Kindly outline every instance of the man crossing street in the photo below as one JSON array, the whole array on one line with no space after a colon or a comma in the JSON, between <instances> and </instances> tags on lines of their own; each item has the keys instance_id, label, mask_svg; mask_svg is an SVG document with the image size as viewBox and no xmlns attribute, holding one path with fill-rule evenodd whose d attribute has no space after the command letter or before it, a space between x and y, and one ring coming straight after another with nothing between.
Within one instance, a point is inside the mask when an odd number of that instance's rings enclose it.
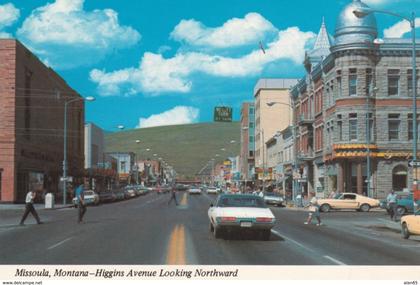
<instances>
[{"instance_id":1,"label":"man crossing street","mask_svg":"<svg viewBox=\"0 0 420 285\"><path fill-rule=\"evenodd\" d=\"M36 194L35 190L32 190L27 193L25 201L26 205L25 206L25 211L21 219L20 224L22 226L24 225L24 221L25 221L29 213L32 213L37 222L37 224L42 224L42 223L33 205Z\"/></svg>"}]
</instances>

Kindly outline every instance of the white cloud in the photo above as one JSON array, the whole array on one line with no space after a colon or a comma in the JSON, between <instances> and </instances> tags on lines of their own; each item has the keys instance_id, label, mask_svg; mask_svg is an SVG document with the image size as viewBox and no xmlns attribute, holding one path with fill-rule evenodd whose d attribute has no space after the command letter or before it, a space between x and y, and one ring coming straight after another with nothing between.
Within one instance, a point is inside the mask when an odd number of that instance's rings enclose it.
<instances>
[{"instance_id":1,"label":"white cloud","mask_svg":"<svg viewBox=\"0 0 420 285\"><path fill-rule=\"evenodd\" d=\"M223 48L240 46L250 44L256 44L258 41L263 39L267 33L275 33L276 31L275 27L268 21L258 13L249 13L243 18L233 18L224 23L221 27L213 28L209 28L194 19L186 20L182 20L174 29L171 34L171 38L181 41L193 46L201 46L217 48Z\"/></svg>"},{"instance_id":2,"label":"white cloud","mask_svg":"<svg viewBox=\"0 0 420 285\"><path fill-rule=\"evenodd\" d=\"M19 19L20 15L20 10L15 7L12 3L6 3L8 4L0 5L0 38L13 38L12 34L3 31L3 29L13 24Z\"/></svg>"},{"instance_id":3,"label":"white cloud","mask_svg":"<svg viewBox=\"0 0 420 285\"><path fill-rule=\"evenodd\" d=\"M411 32L411 27L409 22L405 20L403 20L399 22L388 28L384 30L384 34L385 38L399 38L403 37L404 34ZM420 27L420 18L416 18L415 24L416 28Z\"/></svg>"},{"instance_id":4,"label":"white cloud","mask_svg":"<svg viewBox=\"0 0 420 285\"><path fill-rule=\"evenodd\" d=\"M3 28L11 25L19 18L20 14L20 10L15 7L12 3L8 3L4 5L0 5L0 29L4 29Z\"/></svg>"},{"instance_id":5,"label":"white cloud","mask_svg":"<svg viewBox=\"0 0 420 285\"><path fill-rule=\"evenodd\" d=\"M98 90L101 95L128 95L142 92L156 94L167 92L176 92L185 93L190 91L192 87L192 83L190 76L196 73L202 73L219 77L242 77L251 76L260 73L266 65L281 60L290 60L298 65L303 61L305 48L306 43L316 35L311 32L302 32L296 27L292 27L279 32L276 40L268 44L265 54L259 49L252 51L244 56L235 58L209 54L198 52L193 52L177 53L173 58L165 58L160 54L146 52L141 60L138 68L129 68L108 73L96 69L91 71L90 76L91 80L98 84Z\"/></svg>"},{"instance_id":6,"label":"white cloud","mask_svg":"<svg viewBox=\"0 0 420 285\"><path fill-rule=\"evenodd\" d=\"M69 68L84 65L89 65L99 61L116 49L126 48L134 45L139 41L141 37L139 33L131 27L121 26L118 20L118 13L110 9L87 11L83 9L84 0L56 0L55 2L35 9L28 18L26 18L22 26L17 33L18 37L45 61L48 61L54 68Z\"/></svg>"},{"instance_id":7,"label":"white cloud","mask_svg":"<svg viewBox=\"0 0 420 285\"><path fill-rule=\"evenodd\" d=\"M139 118L139 124L136 128L144 128L160 126L171 125L188 124L196 122L199 117L199 109L193 107L181 106L177 106L172 109L166 111L162 113L153 115L147 118Z\"/></svg>"}]
</instances>

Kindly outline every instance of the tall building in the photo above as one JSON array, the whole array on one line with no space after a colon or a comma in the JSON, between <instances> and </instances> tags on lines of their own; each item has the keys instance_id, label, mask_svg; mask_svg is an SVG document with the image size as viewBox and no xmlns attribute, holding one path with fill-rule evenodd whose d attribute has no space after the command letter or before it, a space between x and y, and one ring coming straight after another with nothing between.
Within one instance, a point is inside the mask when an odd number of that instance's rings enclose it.
<instances>
[{"instance_id":1,"label":"tall building","mask_svg":"<svg viewBox=\"0 0 420 285\"><path fill-rule=\"evenodd\" d=\"M410 187L413 179L413 172L408 162L412 159L413 129L413 119L412 60L411 40L401 39L385 39L380 44L376 41L378 30L374 13L362 18L356 17L353 12L356 8L368 6L359 0L354 0L342 9L337 19L334 38L328 53L325 47L320 60L315 60L308 52L305 64L308 73L291 91L296 116L295 124L298 166L301 176L300 190L306 191L315 191L318 196L324 196L331 191L360 193L383 199L391 189L400 190ZM317 37L327 39L326 31ZM417 59L420 55L420 45L417 43Z\"/></svg>"},{"instance_id":2,"label":"tall building","mask_svg":"<svg viewBox=\"0 0 420 285\"><path fill-rule=\"evenodd\" d=\"M297 83L297 79L260 79L254 89L255 115L255 160L256 172L261 172L265 165L266 161L266 151L265 144L268 139L274 136L277 132L283 130L292 123L292 111L289 93L289 89ZM275 103L270 105L267 103Z\"/></svg>"},{"instance_id":3,"label":"tall building","mask_svg":"<svg viewBox=\"0 0 420 285\"><path fill-rule=\"evenodd\" d=\"M255 163L254 165L255 142L255 108L254 103L248 102L242 103L241 116L241 141L240 162L240 166L241 180L248 181L254 180L254 171Z\"/></svg>"},{"instance_id":4,"label":"tall building","mask_svg":"<svg viewBox=\"0 0 420 285\"><path fill-rule=\"evenodd\" d=\"M0 202L24 202L26 193L33 189L41 193L50 192L54 193L56 197L61 195L59 188L59 182L62 175L64 142L64 110L65 102L72 101L67 114L67 146L68 176L75 177L83 175L84 105L83 98L75 91L56 73L50 68L46 66L30 51L17 40L9 39L0 39L0 184Z\"/></svg>"},{"instance_id":5,"label":"tall building","mask_svg":"<svg viewBox=\"0 0 420 285\"><path fill-rule=\"evenodd\" d=\"M106 164L104 149L105 149L104 133L102 129L92 123L86 123L85 126L85 145L84 149L85 159L85 169L99 168L98 167Z\"/></svg>"}]
</instances>

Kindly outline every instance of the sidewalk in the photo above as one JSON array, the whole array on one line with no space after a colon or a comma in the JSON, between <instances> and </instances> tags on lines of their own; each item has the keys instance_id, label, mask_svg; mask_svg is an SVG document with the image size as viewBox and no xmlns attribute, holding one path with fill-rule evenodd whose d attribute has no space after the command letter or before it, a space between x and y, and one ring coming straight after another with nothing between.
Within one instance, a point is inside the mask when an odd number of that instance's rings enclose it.
<instances>
[{"instance_id":1,"label":"sidewalk","mask_svg":"<svg viewBox=\"0 0 420 285\"><path fill-rule=\"evenodd\" d=\"M25 208L25 204L0 204L0 212L6 210L4 211L11 210L22 210L22 212ZM45 206L45 204L34 204L35 209L38 210L54 210L58 209L67 208L73 207L73 204L65 204L67 205L60 204L56 204L55 203L54 208L50 209L51 208L46 209Z\"/></svg>"}]
</instances>

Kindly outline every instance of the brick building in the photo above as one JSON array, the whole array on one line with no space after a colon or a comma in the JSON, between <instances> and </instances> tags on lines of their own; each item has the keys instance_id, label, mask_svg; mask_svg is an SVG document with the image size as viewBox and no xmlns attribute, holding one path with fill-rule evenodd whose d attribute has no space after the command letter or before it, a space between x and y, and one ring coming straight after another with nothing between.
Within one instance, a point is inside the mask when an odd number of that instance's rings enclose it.
<instances>
[{"instance_id":1,"label":"brick building","mask_svg":"<svg viewBox=\"0 0 420 285\"><path fill-rule=\"evenodd\" d=\"M314 49L306 54L305 65L308 74L290 91L294 102L298 167L302 176L299 190L316 192L318 196L324 196L331 191L360 193L383 199L391 189L401 190L410 187L414 175L409 163L412 158L413 130L412 93L411 41L404 39L385 39L380 44L375 40L378 34L375 15L371 14L364 18L357 18L352 12L358 7L367 7L364 3L358 0L354 0L342 10L337 20L334 39L329 37L323 24ZM368 155L370 163L369 172L366 165ZM420 45L417 45L417 57L419 57Z\"/></svg>"},{"instance_id":2,"label":"brick building","mask_svg":"<svg viewBox=\"0 0 420 285\"><path fill-rule=\"evenodd\" d=\"M241 114L241 140L240 163L240 171L242 176L240 180L249 181L253 181L254 179L253 175L255 170L254 158L255 148L255 110L254 103L248 102L242 103Z\"/></svg>"},{"instance_id":3,"label":"brick building","mask_svg":"<svg viewBox=\"0 0 420 285\"><path fill-rule=\"evenodd\" d=\"M40 192L52 192L60 196L59 179L62 174L63 156L63 144L64 106L66 101L80 97L80 101L70 103L68 110L68 176L77 176L83 173L84 102L82 98L56 73L45 65L32 53L17 40L7 39L0 39L0 202L23 202L26 194L30 189L35 189Z\"/></svg>"}]
</instances>

